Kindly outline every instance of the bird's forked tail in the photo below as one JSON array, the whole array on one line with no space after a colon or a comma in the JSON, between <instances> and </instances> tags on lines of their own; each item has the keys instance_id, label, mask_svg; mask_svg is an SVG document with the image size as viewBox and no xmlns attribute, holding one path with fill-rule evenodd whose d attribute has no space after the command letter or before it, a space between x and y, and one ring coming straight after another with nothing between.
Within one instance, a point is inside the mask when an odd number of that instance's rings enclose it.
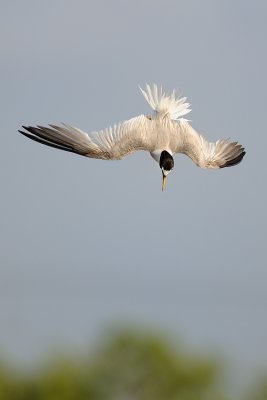
<instances>
[{"instance_id":1,"label":"bird's forked tail","mask_svg":"<svg viewBox=\"0 0 267 400\"><path fill-rule=\"evenodd\" d=\"M186 103L186 97L178 98L175 97L175 90L169 95L165 93L161 87L159 87L154 83L152 87L146 84L145 90L139 87L143 95L156 114L156 118L163 118L168 117L173 120L177 120L181 117L187 114L191 111L189 103Z\"/></svg>"}]
</instances>

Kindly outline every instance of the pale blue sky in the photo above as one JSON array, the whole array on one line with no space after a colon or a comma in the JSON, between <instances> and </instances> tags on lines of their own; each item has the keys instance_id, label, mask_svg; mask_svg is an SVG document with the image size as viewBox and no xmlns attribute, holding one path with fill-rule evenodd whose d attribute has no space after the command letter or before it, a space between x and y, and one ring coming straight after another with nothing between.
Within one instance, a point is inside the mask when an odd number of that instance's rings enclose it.
<instances>
[{"instance_id":1,"label":"pale blue sky","mask_svg":"<svg viewBox=\"0 0 267 400\"><path fill-rule=\"evenodd\" d=\"M169 0L121 1L2 1L0 18L1 134L1 192L0 353L24 362L39 359L47 350L59 345L81 347L86 343L94 343L98 334L112 324L146 326L176 336L198 349L215 349L231 359L242 371L246 368L255 371L262 365L267 369L266 167L265 163L267 139L265 130L267 6L265 1L173 1ZM230 137L241 142L248 153L240 166L217 171L204 171L197 168L190 159L180 155L175 157L175 170L168 178L166 191L161 194L161 171L149 155L141 152L119 162L91 160L36 144L16 133L21 125L66 122L90 132L150 110L137 86L146 82L157 82L170 90L174 88L187 97L192 106L190 118L195 129L211 140Z\"/></svg>"}]
</instances>

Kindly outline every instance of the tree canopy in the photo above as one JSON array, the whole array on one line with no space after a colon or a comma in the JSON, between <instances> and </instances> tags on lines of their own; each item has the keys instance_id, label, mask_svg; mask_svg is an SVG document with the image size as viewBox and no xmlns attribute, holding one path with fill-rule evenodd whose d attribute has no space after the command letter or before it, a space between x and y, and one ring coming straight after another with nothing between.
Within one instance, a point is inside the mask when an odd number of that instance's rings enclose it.
<instances>
[{"instance_id":1,"label":"tree canopy","mask_svg":"<svg viewBox=\"0 0 267 400\"><path fill-rule=\"evenodd\" d=\"M4 365L0 366L0 400L6 400L160 400L225 400L226 398L218 389L221 378L221 368L214 360L193 354L180 347L173 346L159 337L142 333L124 332L106 339L93 352L88 350L83 354L68 356L57 357L39 368L34 372L16 371ZM267 391L263 384L261 391L257 389L257 396L250 399L262 400L267 399Z\"/></svg>"}]
</instances>

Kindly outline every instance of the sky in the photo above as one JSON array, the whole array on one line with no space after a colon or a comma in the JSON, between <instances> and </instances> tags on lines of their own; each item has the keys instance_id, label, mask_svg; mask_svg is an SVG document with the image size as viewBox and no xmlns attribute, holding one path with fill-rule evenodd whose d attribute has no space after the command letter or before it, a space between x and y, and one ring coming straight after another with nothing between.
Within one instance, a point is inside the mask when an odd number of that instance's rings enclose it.
<instances>
[{"instance_id":1,"label":"sky","mask_svg":"<svg viewBox=\"0 0 267 400\"><path fill-rule=\"evenodd\" d=\"M146 327L178 339L192 348L217 352L231 362L241 374L245 371L250 375L267 366L267 319L266 204L267 198L265 157L267 138L265 131L267 6L265 1L186 1L158 0L65 1L1 0L0 31L0 104L1 108L0 131L1 136L0 177L1 181L0 270L0 354L19 363L33 363L56 347L78 348L95 343L99 336L114 326ZM89 132L98 130L143 113L152 112L137 87L146 83L161 83L166 90L175 89L192 104L192 112L188 115L194 128L212 142L220 138L230 138L243 144L247 153L241 165L216 171L201 170L183 155L175 155L175 169L168 177L165 192L161 193L161 170L146 152L135 153L121 161L94 160L49 148L29 140L16 132L21 126L65 122Z\"/></svg>"}]
</instances>

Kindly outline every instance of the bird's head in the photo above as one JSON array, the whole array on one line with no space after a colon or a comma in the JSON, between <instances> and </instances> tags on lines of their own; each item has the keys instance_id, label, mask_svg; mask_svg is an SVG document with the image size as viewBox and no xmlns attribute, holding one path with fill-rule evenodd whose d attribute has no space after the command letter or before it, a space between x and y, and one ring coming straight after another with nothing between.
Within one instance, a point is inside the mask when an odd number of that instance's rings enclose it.
<instances>
[{"instance_id":1,"label":"bird's head","mask_svg":"<svg viewBox=\"0 0 267 400\"><path fill-rule=\"evenodd\" d=\"M173 170L174 166L174 162L173 158L171 154L165 150L161 152L161 154L159 164L160 167L162 171L162 190L163 192L166 182L166 178L169 173Z\"/></svg>"}]
</instances>

